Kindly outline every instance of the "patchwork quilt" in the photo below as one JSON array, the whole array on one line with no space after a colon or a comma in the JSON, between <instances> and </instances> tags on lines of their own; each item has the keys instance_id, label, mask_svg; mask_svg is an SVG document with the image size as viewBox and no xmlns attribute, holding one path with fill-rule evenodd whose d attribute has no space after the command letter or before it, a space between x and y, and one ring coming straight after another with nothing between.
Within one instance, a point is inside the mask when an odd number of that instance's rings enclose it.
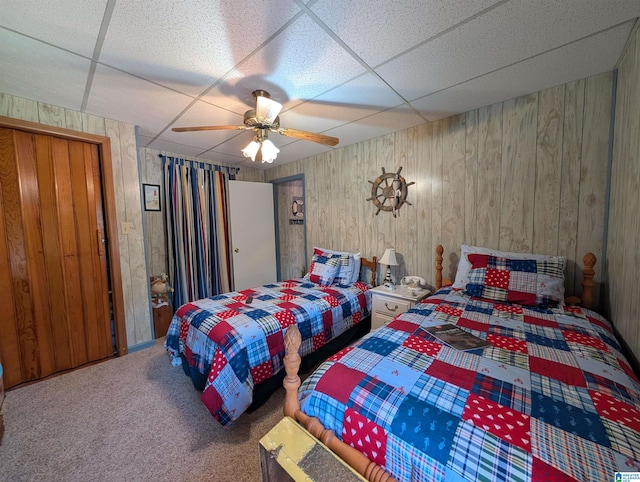
<instances>
[{"instance_id":1,"label":"patchwork quilt","mask_svg":"<svg viewBox=\"0 0 640 482\"><path fill-rule=\"evenodd\" d=\"M371 312L371 299L368 285L359 281L350 285L321 286L315 283L299 279L264 285L253 289L222 294L183 305L175 313L166 337L165 345L175 359L183 357L190 369L207 377L201 399L211 413L223 426L227 426L241 415L251 403L253 387L283 369L284 344L283 330L296 323L302 335L301 356L307 355L356 325Z\"/></svg>"},{"instance_id":2,"label":"patchwork quilt","mask_svg":"<svg viewBox=\"0 0 640 482\"><path fill-rule=\"evenodd\" d=\"M640 471L640 384L622 354L609 322L589 309L565 306L550 309L472 298L457 289L447 287L327 360L301 386L300 396L304 413L319 418L324 426L387 470L399 480L450 481L596 481L613 480L616 472ZM450 347L427 332L426 328L449 323L490 343L488 347L462 351Z\"/></svg>"}]
</instances>

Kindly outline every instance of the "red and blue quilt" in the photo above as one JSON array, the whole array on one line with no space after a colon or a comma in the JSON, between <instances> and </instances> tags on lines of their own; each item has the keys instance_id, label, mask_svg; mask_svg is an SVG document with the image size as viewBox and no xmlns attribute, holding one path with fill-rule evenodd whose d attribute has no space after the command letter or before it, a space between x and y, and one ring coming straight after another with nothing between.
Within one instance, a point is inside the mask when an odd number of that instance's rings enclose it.
<instances>
[{"instance_id":1,"label":"red and blue quilt","mask_svg":"<svg viewBox=\"0 0 640 482\"><path fill-rule=\"evenodd\" d=\"M303 412L318 419L344 441L361 451L400 481L593 481L614 480L616 471L640 471L640 385L624 357L609 322L595 312L580 307L564 306L549 309L470 298L460 290L445 288L326 361L303 383L300 392ZM425 329L448 323L489 342L490 346L462 352L439 341Z\"/></svg>"},{"instance_id":2,"label":"red and blue quilt","mask_svg":"<svg viewBox=\"0 0 640 482\"><path fill-rule=\"evenodd\" d=\"M284 344L283 330L296 323L302 335L301 355L307 355L337 337L369 315L371 307L369 285L359 282L349 285L324 286L300 279L265 285L252 289L222 294L185 304L176 311L166 337L165 345L175 359L182 358L190 371L205 376L206 380L201 399L217 421L226 426L238 418L251 404L254 385L260 383L283 369Z\"/></svg>"}]
</instances>

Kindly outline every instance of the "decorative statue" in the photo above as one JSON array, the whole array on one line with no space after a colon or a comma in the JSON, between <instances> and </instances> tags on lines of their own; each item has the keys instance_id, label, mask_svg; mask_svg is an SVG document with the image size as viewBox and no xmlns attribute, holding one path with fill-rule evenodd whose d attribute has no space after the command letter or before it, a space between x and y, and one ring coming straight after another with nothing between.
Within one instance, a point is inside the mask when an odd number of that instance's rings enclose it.
<instances>
[{"instance_id":1,"label":"decorative statue","mask_svg":"<svg viewBox=\"0 0 640 482\"><path fill-rule=\"evenodd\" d=\"M169 305L167 293L175 291L169 286L168 280L168 276L164 273L159 276L155 276L151 278L151 292L152 304L153 308L157 308Z\"/></svg>"}]
</instances>

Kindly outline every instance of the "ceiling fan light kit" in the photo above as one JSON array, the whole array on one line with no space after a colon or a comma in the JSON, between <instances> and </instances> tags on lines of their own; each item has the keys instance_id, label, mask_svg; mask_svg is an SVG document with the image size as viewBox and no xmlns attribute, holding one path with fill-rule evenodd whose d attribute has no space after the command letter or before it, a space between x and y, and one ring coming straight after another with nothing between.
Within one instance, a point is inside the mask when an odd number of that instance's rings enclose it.
<instances>
[{"instance_id":1,"label":"ceiling fan light kit","mask_svg":"<svg viewBox=\"0 0 640 482\"><path fill-rule=\"evenodd\" d=\"M339 139L334 137L299 130L284 128L280 126L279 114L283 108L282 104L272 100L269 93L263 90L256 90L252 92L256 100L256 108L246 111L244 115L244 126L238 126L229 125L223 126L210 126L178 127L172 128L172 131L181 132L215 130L255 130L256 134L253 139L242 151L243 156L249 158L253 161L260 160L267 163L272 163L280 151L268 138L268 131L275 132L281 135L314 142L333 147L339 143Z\"/></svg>"},{"instance_id":2,"label":"ceiling fan light kit","mask_svg":"<svg viewBox=\"0 0 640 482\"><path fill-rule=\"evenodd\" d=\"M265 129L260 129L257 134L253 139L242 151L244 157L248 157L254 162L258 159L262 161L262 163L271 163L276 159L277 155L280 151L268 138L268 131Z\"/></svg>"}]
</instances>

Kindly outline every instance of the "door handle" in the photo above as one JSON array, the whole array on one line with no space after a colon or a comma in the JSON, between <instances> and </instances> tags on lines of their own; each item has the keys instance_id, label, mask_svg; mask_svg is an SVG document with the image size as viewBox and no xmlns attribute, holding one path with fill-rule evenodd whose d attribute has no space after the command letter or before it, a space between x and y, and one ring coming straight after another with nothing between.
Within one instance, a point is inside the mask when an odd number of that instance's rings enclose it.
<instances>
[{"instance_id":1,"label":"door handle","mask_svg":"<svg viewBox=\"0 0 640 482\"><path fill-rule=\"evenodd\" d=\"M105 240L102 229L97 229L96 232L97 236L98 252L99 257L104 255L104 246Z\"/></svg>"}]
</instances>

